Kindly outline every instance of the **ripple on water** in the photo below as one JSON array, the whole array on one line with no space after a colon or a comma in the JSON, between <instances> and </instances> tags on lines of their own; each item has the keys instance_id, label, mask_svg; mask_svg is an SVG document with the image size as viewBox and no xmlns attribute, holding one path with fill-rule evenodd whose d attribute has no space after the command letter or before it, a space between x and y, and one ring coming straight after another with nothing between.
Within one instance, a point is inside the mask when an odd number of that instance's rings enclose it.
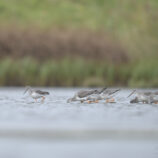
<instances>
[{"instance_id":1,"label":"ripple on water","mask_svg":"<svg viewBox=\"0 0 158 158\"><path fill-rule=\"evenodd\" d=\"M61 158L70 157L89 157L94 158L99 157L104 158L106 154L107 158L124 157L139 157L146 158L150 157L157 158L158 140L158 105L138 104L130 104L128 99L125 97L129 95L129 90L124 90L116 97L117 103L113 104L103 102L96 104L66 103L66 100L74 94L79 89L48 89L51 95L47 97L44 103L38 102L37 103L29 97L23 96L23 88L4 88L0 90L0 138L4 138L0 142L0 157L10 158L15 157L32 158L36 157L40 158L45 157L52 157L52 156Z\"/></svg>"}]
</instances>

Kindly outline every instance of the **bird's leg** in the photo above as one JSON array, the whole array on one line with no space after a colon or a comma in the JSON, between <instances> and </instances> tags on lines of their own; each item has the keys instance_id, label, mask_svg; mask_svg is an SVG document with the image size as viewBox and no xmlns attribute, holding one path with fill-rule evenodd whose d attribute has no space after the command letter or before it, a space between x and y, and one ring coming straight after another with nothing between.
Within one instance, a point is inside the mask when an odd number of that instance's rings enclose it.
<instances>
[{"instance_id":1,"label":"bird's leg","mask_svg":"<svg viewBox=\"0 0 158 158\"><path fill-rule=\"evenodd\" d=\"M100 100L95 100L94 103L98 103L99 101Z\"/></svg>"},{"instance_id":2,"label":"bird's leg","mask_svg":"<svg viewBox=\"0 0 158 158\"><path fill-rule=\"evenodd\" d=\"M87 100L87 101L89 104L92 103L98 103L100 101L96 100L92 101L91 100Z\"/></svg>"},{"instance_id":3,"label":"bird's leg","mask_svg":"<svg viewBox=\"0 0 158 158\"><path fill-rule=\"evenodd\" d=\"M116 99L112 98L110 100L111 103L115 102L115 100Z\"/></svg>"},{"instance_id":4,"label":"bird's leg","mask_svg":"<svg viewBox=\"0 0 158 158\"><path fill-rule=\"evenodd\" d=\"M115 99L113 98L109 98L111 99L106 99L106 103L114 103L115 101Z\"/></svg>"},{"instance_id":5,"label":"bird's leg","mask_svg":"<svg viewBox=\"0 0 158 158\"><path fill-rule=\"evenodd\" d=\"M37 102L37 99L35 99L35 102Z\"/></svg>"},{"instance_id":6,"label":"bird's leg","mask_svg":"<svg viewBox=\"0 0 158 158\"><path fill-rule=\"evenodd\" d=\"M89 104L93 102L89 100L87 101Z\"/></svg>"},{"instance_id":7,"label":"bird's leg","mask_svg":"<svg viewBox=\"0 0 158 158\"><path fill-rule=\"evenodd\" d=\"M45 99L45 97L43 95L42 98L41 102L43 103Z\"/></svg>"}]
</instances>

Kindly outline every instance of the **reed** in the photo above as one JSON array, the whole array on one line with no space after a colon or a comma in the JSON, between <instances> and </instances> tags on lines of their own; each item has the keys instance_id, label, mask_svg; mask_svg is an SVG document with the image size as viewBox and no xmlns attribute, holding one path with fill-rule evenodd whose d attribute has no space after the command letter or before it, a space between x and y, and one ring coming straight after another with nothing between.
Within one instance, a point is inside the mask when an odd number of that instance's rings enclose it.
<instances>
[{"instance_id":1,"label":"reed","mask_svg":"<svg viewBox=\"0 0 158 158\"><path fill-rule=\"evenodd\" d=\"M129 63L123 64L113 64L106 62L99 62L91 60L88 61L84 59L78 59L70 60L72 59L52 60L46 61L42 63L32 58L28 58L24 59L15 60L11 59L4 59L0 61L0 86L23 86L27 85L38 86L117 86L140 87L158 87L158 80L157 82L158 74L158 70L156 69L158 65L156 59L150 60L137 61Z\"/></svg>"}]
</instances>

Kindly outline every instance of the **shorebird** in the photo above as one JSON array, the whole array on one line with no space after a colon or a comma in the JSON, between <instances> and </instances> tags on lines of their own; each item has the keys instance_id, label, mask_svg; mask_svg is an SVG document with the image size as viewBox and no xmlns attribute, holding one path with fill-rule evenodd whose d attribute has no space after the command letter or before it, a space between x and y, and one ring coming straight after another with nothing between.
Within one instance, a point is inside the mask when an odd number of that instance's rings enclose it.
<instances>
[{"instance_id":1,"label":"shorebird","mask_svg":"<svg viewBox=\"0 0 158 158\"><path fill-rule=\"evenodd\" d=\"M112 89L106 89L100 93L96 94L91 94L93 95L88 96L86 100L90 103L96 102L94 103L96 103L100 100L105 100L107 104L108 103L114 103L115 101L115 99L113 98L116 93L117 92L121 90L119 89L114 89L116 90Z\"/></svg>"},{"instance_id":2,"label":"shorebird","mask_svg":"<svg viewBox=\"0 0 158 158\"><path fill-rule=\"evenodd\" d=\"M140 103L138 102L146 103L146 104L150 103L150 95L148 95L141 93L142 94L139 93L135 98L130 101L130 103Z\"/></svg>"},{"instance_id":3,"label":"shorebird","mask_svg":"<svg viewBox=\"0 0 158 158\"><path fill-rule=\"evenodd\" d=\"M150 98L150 103L158 104L158 92L153 92Z\"/></svg>"},{"instance_id":4,"label":"shorebird","mask_svg":"<svg viewBox=\"0 0 158 158\"><path fill-rule=\"evenodd\" d=\"M112 89L102 88L103 89L87 90L82 90L78 92L74 95L75 96L67 100L68 104L69 103L73 101L80 101L81 103L83 102L94 103L98 103L100 99L101 100L106 100L106 103L111 103L115 102L115 99L112 97L114 96L116 92L120 91L120 89L115 89L117 90Z\"/></svg>"},{"instance_id":5,"label":"shorebird","mask_svg":"<svg viewBox=\"0 0 158 158\"><path fill-rule=\"evenodd\" d=\"M136 96L134 96L136 97L129 102L132 103L139 103L140 102L150 104L155 103L153 104L158 104L158 92L137 92L136 91L135 89L128 97L129 97L135 93L136 92Z\"/></svg>"},{"instance_id":6,"label":"shorebird","mask_svg":"<svg viewBox=\"0 0 158 158\"><path fill-rule=\"evenodd\" d=\"M34 99L35 99L36 103L37 101L37 99L42 98L42 100L40 101L44 102L46 94L47 95L49 95L49 92L39 90L35 90L30 87L31 86L26 86L26 91L25 89L24 95L27 91L28 92L30 96Z\"/></svg>"},{"instance_id":7,"label":"shorebird","mask_svg":"<svg viewBox=\"0 0 158 158\"><path fill-rule=\"evenodd\" d=\"M88 103L94 102L98 102L98 100L96 99L92 101L91 99L90 101L90 96L94 95L99 96L99 94L100 94L108 88L103 88L101 89L87 90L81 90L76 93L73 97L68 99L67 102L69 103L74 101L78 101L83 102L88 101Z\"/></svg>"},{"instance_id":8,"label":"shorebird","mask_svg":"<svg viewBox=\"0 0 158 158\"><path fill-rule=\"evenodd\" d=\"M136 92L136 90L132 90L134 91L126 98L128 98L134 94L135 93L136 94L135 98L130 101L130 103L139 103L140 102L145 103L149 103L150 101L150 97L152 93L150 92Z\"/></svg>"},{"instance_id":9,"label":"shorebird","mask_svg":"<svg viewBox=\"0 0 158 158\"><path fill-rule=\"evenodd\" d=\"M102 99L106 100L106 103L114 103L115 101L114 96L117 95L115 94L121 90L122 89L108 89L106 90L102 93L101 94Z\"/></svg>"}]
</instances>

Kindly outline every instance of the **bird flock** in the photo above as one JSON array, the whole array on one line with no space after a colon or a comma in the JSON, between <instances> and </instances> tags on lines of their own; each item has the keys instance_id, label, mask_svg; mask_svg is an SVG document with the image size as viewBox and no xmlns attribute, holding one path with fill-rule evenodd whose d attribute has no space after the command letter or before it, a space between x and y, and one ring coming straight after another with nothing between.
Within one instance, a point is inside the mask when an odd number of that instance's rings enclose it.
<instances>
[{"instance_id":1,"label":"bird flock","mask_svg":"<svg viewBox=\"0 0 158 158\"><path fill-rule=\"evenodd\" d=\"M67 102L68 103L76 102L85 103L97 103L101 101L105 101L105 103L116 103L116 98L115 98L117 94L122 90L120 89L119 89L101 88L97 88L99 89L81 90L74 94L74 96L68 99ZM132 97L130 96L135 95L135 97L129 101L131 102L129 103L136 103L153 104L158 104L158 91L154 92L142 92L135 90L133 90L129 95L127 98ZM41 102L45 102L44 101L47 95L49 95L49 92L38 90L36 90L30 87L31 86L26 86L26 88L24 94L28 92L29 96L33 98L37 102L38 99L41 99Z\"/></svg>"}]
</instances>

